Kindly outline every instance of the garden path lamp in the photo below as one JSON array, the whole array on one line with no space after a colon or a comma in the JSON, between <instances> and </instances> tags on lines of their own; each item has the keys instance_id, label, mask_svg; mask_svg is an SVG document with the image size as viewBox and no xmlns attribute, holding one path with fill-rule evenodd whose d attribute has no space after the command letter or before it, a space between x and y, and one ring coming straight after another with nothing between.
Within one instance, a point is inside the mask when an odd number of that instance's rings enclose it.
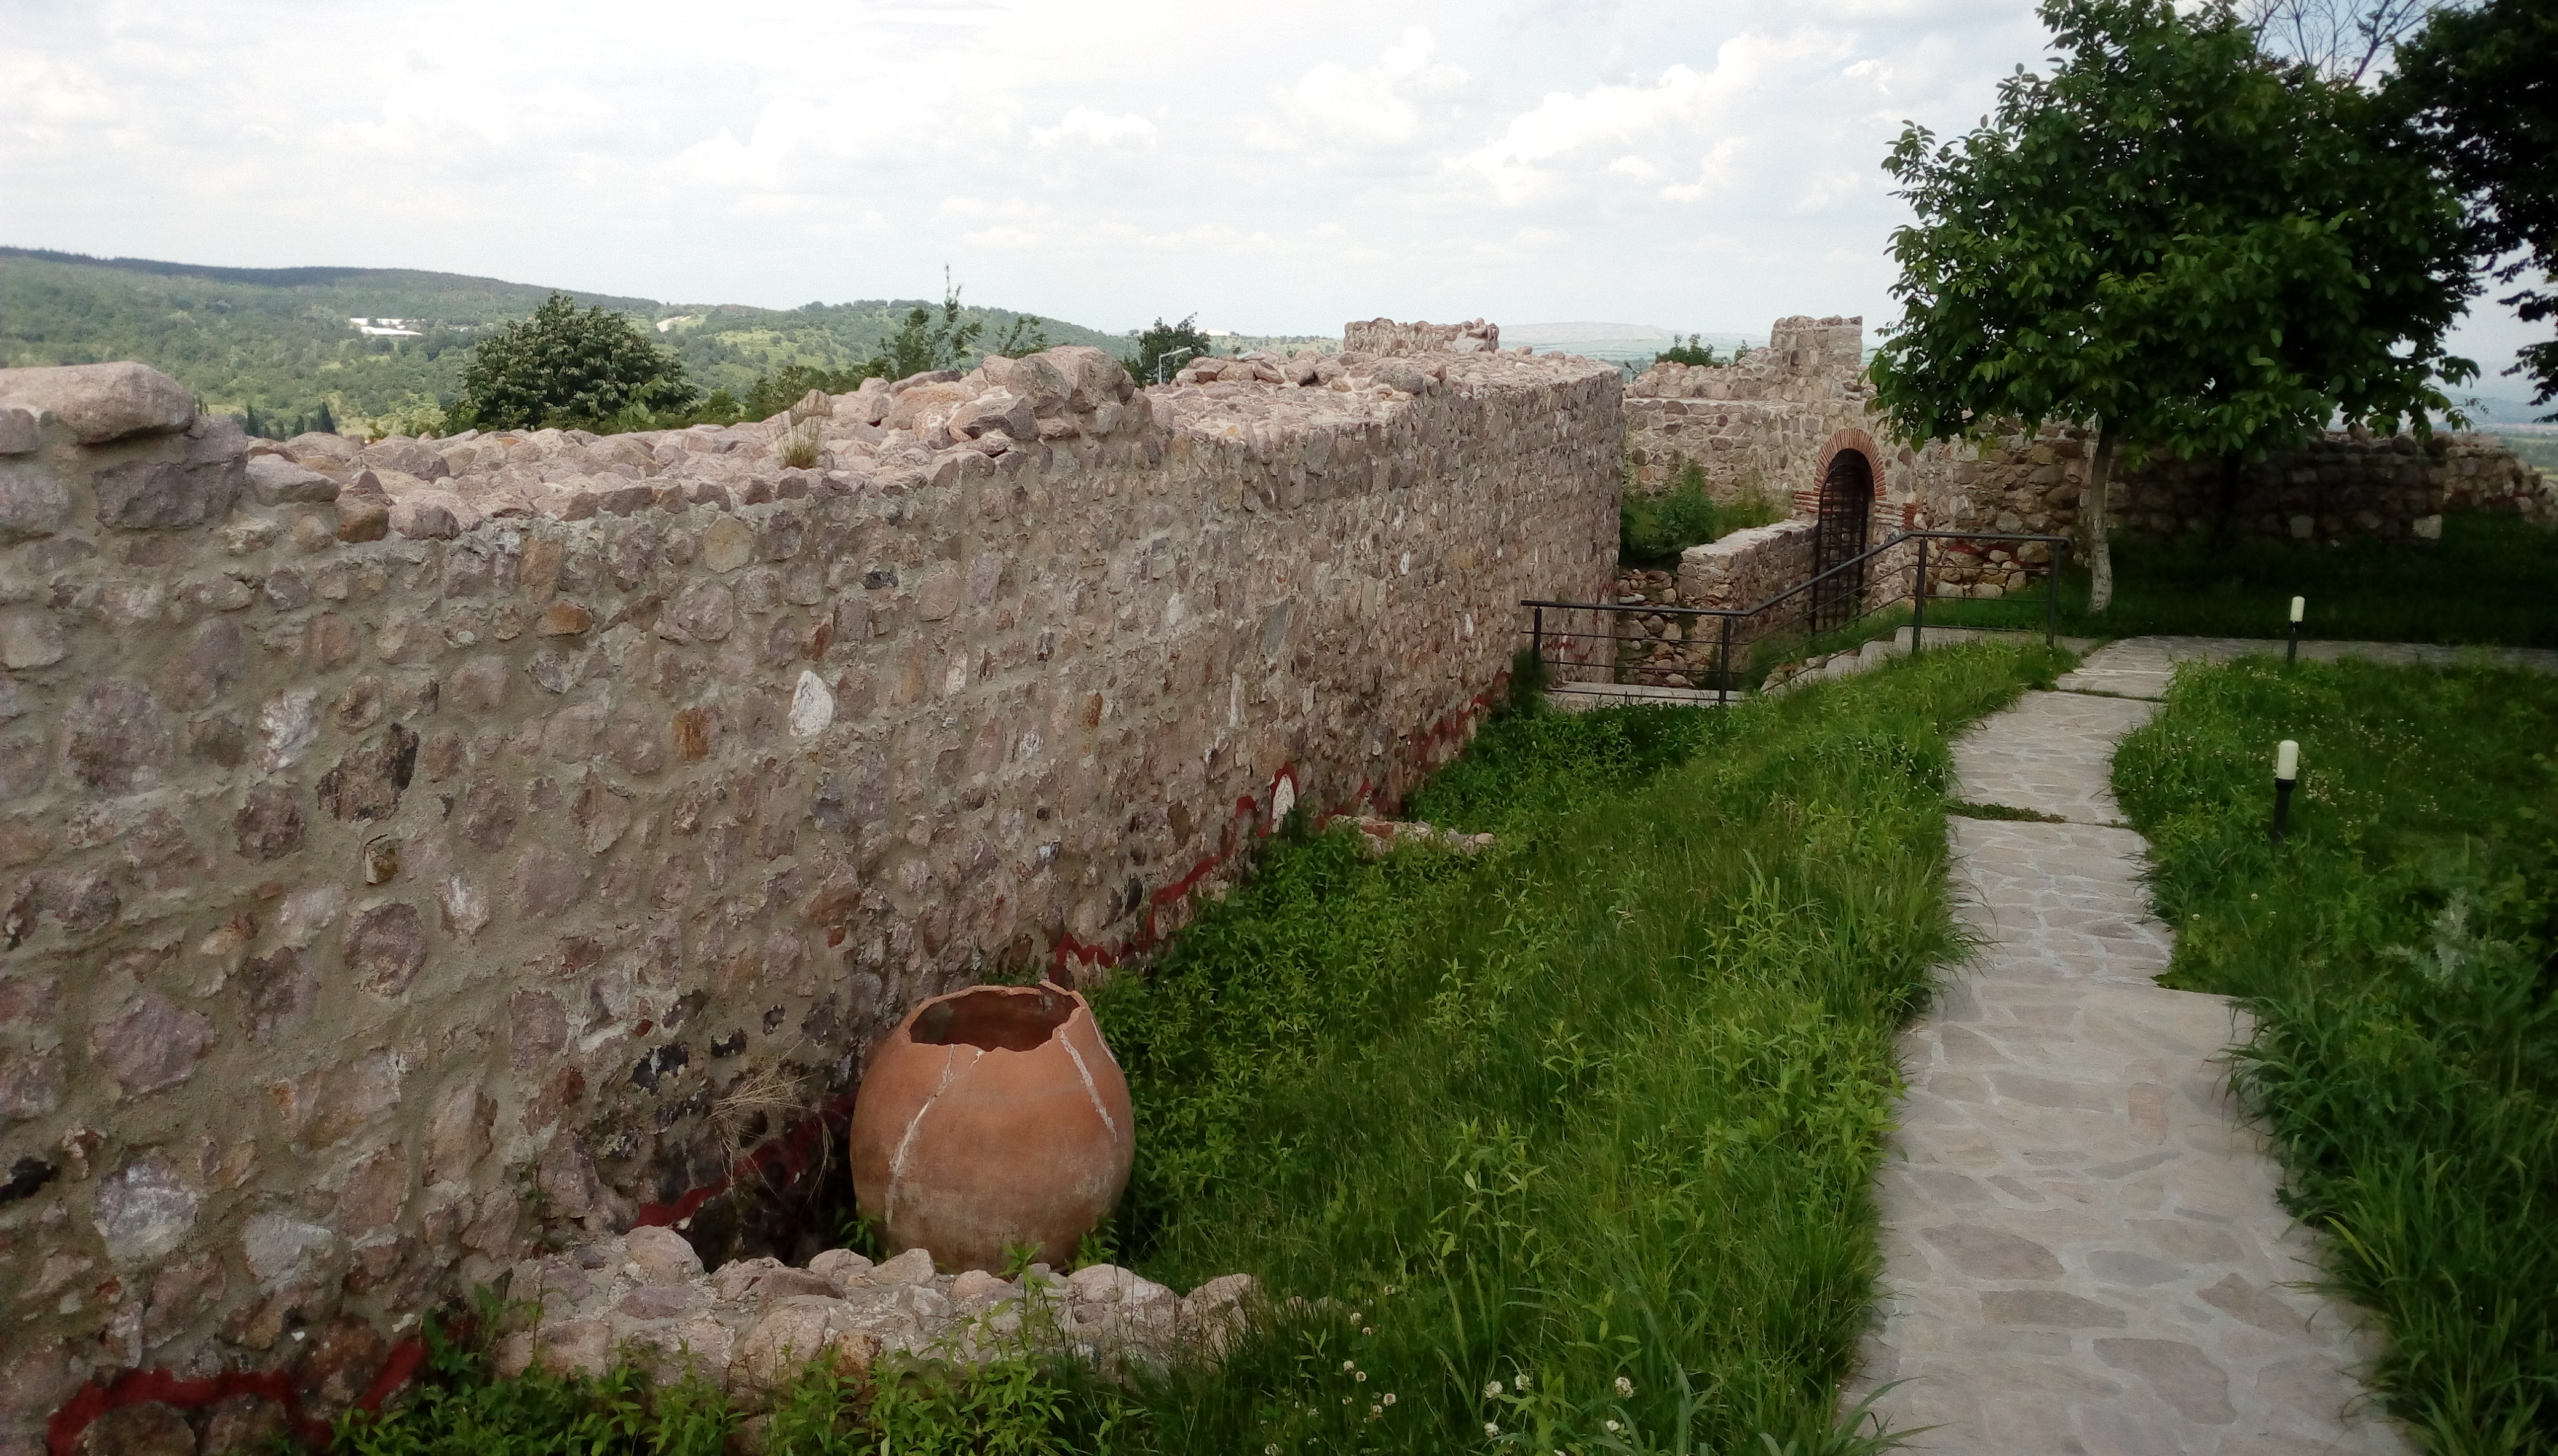
<instances>
[{"instance_id":1,"label":"garden path lamp","mask_svg":"<svg viewBox=\"0 0 2558 1456\"><path fill-rule=\"evenodd\" d=\"M2298 773L2299 744L2292 740L2283 740L2278 744L2275 771L2275 804L2270 838L2276 844L2282 843L2286 835L2289 807Z\"/></svg>"},{"instance_id":2,"label":"garden path lamp","mask_svg":"<svg viewBox=\"0 0 2558 1456\"><path fill-rule=\"evenodd\" d=\"M2287 665L2296 664L2301 628L2305 611L2305 597L2295 596L2290 599L2289 620L2289 641L2287 651Z\"/></svg>"}]
</instances>

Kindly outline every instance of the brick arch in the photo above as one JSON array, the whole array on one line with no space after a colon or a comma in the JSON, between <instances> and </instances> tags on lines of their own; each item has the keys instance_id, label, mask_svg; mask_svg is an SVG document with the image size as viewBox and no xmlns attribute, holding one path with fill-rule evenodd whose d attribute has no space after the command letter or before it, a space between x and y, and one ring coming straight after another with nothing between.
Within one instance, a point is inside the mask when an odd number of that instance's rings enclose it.
<instances>
[{"instance_id":1,"label":"brick arch","mask_svg":"<svg viewBox=\"0 0 2558 1456\"><path fill-rule=\"evenodd\" d=\"M1869 432L1856 428L1844 428L1833 433L1822 445L1816 455L1816 465L1808 480L1799 486L1792 496L1795 515L1812 515L1817 513L1821 490L1833 461L1844 451L1853 451L1861 455L1868 466L1876 510L1879 516L1884 510L1888 485L1879 448Z\"/></svg>"},{"instance_id":2,"label":"brick arch","mask_svg":"<svg viewBox=\"0 0 2558 1456\"><path fill-rule=\"evenodd\" d=\"M1863 456L1868 467L1876 501L1881 502L1887 490L1887 480L1883 460L1876 442L1867 431L1857 428L1844 428L1833 433L1819 449L1810 487L1817 492L1835 458L1844 451L1854 451Z\"/></svg>"}]
</instances>

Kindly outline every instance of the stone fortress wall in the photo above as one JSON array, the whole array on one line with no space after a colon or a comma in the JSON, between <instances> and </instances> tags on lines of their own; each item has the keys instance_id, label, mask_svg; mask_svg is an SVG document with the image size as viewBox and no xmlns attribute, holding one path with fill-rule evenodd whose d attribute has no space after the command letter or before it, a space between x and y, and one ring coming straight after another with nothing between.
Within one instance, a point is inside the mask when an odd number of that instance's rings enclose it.
<instances>
[{"instance_id":1,"label":"stone fortress wall","mask_svg":"<svg viewBox=\"0 0 2558 1456\"><path fill-rule=\"evenodd\" d=\"M918 998L1018 966L1081 978L1163 935L1287 810L1387 804L1460 747L1507 669L1520 597L1595 597L1611 581L1622 451L1621 374L1612 364L1408 345L1391 358L1353 351L1141 391L1099 352L1071 349L809 400L769 423L602 438L547 429L428 440L250 442L142 365L0 371L0 1451L17 1456L81 1383L144 1368L195 1379L284 1369L324 1418L370 1378L354 1367L439 1297L493 1277L549 1229L672 1222L722 1182L738 1151L707 1116L751 1078L780 1082L778 1103L842 1104L870 1040Z\"/></svg>"},{"instance_id":2,"label":"stone fortress wall","mask_svg":"<svg viewBox=\"0 0 2558 1456\"><path fill-rule=\"evenodd\" d=\"M1712 498L1726 505L1753 491L1788 510L1788 518L1686 550L1677 572L1623 570L1618 580L1619 630L1635 627L1651 640L1629 655L1674 684L1707 682L1717 626L1641 611L1648 606L1748 607L1810 577L1819 483L1833 455L1848 449L1865 455L1877 488L1867 543L1878 544L1903 527L2078 537L2093 432L2062 423L1976 444L1943 441L1916 448L1893 441L1864 368L1862 319L1795 317L1776 321L1769 346L1725 366L1654 365L1627 386L1626 469L1629 490L1657 496L1694 464ZM2428 442L2339 432L2235 473L2226 517L2242 536L2333 543L2363 537L2413 541L2439 536L2445 510L2496 510L2558 524L2558 490L2489 437L2441 432ZM2208 529L2222 511L2218 464L2162 457L2117 472L2108 514L2118 528L2156 537ZM2042 545L1935 541L1929 553L1930 594L1994 596L2036 580L2049 551ZM1903 548L1870 562L1864 597L1870 607L1907 598L1917 567L1915 548ZM1803 631L1807 596L1735 626L1735 647Z\"/></svg>"},{"instance_id":3,"label":"stone fortress wall","mask_svg":"<svg viewBox=\"0 0 2558 1456\"><path fill-rule=\"evenodd\" d=\"M1903 526L2077 536L2093 437L2084 427L2051 422L2037 432L1973 444L1940 441L1918 449L1893 442L1863 368L1862 319L1790 317L1776 322L1769 347L1726 366L1654 365L1628 385L1626 469L1631 490L1657 495L1694 463L1714 499L1727 503L1754 489L1790 509L1789 519L1689 550L1674 581L1626 574L1620 595L1652 603L1698 606L1751 605L1808 574L1819 479L1831 456L1845 448L1866 454L1878 486L1870 544ZM2430 442L2336 432L2294 451L2236 470L2226 516L2241 535L2312 542L2438 537L2445 510L2495 510L2558 523L2558 491L2489 437L2440 432ZM2116 473L2108 513L2118 528L2156 537L2205 529L2222 513L2218 463L2156 457ZM1931 552L1929 579L1937 594L1995 594L2028 582L2045 556L2044 547L1939 542ZM1905 594L1916 562L1895 557L1875 562L1877 597ZM1747 637L1791 628L1773 622L1753 625Z\"/></svg>"},{"instance_id":4,"label":"stone fortress wall","mask_svg":"<svg viewBox=\"0 0 2558 1456\"><path fill-rule=\"evenodd\" d=\"M1635 376L1627 389L1627 457L1630 488L1653 496L1670 488L1690 463L1700 467L1709 496L1725 504L1752 490L1781 503L1804 486L1822 446L1840 431L1865 426L1871 390L1863 374L1861 318L1794 316L1776 321L1768 348L1750 352L1735 364L1704 366L1658 364Z\"/></svg>"}]
</instances>

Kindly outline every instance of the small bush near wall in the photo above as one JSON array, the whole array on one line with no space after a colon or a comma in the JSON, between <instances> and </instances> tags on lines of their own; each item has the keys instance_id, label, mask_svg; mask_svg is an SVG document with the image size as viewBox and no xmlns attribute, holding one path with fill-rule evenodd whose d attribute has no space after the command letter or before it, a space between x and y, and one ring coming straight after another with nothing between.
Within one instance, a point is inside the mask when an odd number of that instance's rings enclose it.
<instances>
[{"instance_id":1,"label":"small bush near wall","mask_svg":"<svg viewBox=\"0 0 2558 1456\"><path fill-rule=\"evenodd\" d=\"M1692 462L1686 465L1670 490L1650 498L1629 491L1621 504L1621 565L1676 569L1681 552L1690 546L1707 543L1736 530L1769 523L1783 517L1783 511L1755 481L1732 503L1719 504L1707 493L1703 468Z\"/></svg>"}]
</instances>

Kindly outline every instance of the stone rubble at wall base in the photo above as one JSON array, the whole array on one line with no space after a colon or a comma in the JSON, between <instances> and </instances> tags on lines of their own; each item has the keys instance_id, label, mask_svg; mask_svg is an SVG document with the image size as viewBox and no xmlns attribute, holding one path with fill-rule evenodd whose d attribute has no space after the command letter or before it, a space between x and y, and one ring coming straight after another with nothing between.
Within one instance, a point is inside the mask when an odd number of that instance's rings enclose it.
<instances>
[{"instance_id":1,"label":"stone rubble at wall base","mask_svg":"<svg viewBox=\"0 0 2558 1456\"><path fill-rule=\"evenodd\" d=\"M558 1374L600 1375L619 1359L632 1358L660 1384L694 1375L719 1385L751 1409L767 1399L814 1358L833 1357L847 1374L864 1374L883 1356L981 1364L1003 1355L1065 1353L1107 1370L1219 1358L1256 1308L1260 1287L1248 1274L1209 1279L1186 1296L1113 1265L1091 1265L1061 1278L1039 1263L1015 1280L982 1270L936 1275L930 1256L918 1248L878 1264L845 1248L820 1253L799 1269L771 1258L740 1259L709 1272L682 1237L662 1228L643 1228L517 1263L507 1282L508 1301L540 1312L531 1326L500 1339L495 1367L502 1378L536 1367Z\"/></svg>"}]
</instances>

